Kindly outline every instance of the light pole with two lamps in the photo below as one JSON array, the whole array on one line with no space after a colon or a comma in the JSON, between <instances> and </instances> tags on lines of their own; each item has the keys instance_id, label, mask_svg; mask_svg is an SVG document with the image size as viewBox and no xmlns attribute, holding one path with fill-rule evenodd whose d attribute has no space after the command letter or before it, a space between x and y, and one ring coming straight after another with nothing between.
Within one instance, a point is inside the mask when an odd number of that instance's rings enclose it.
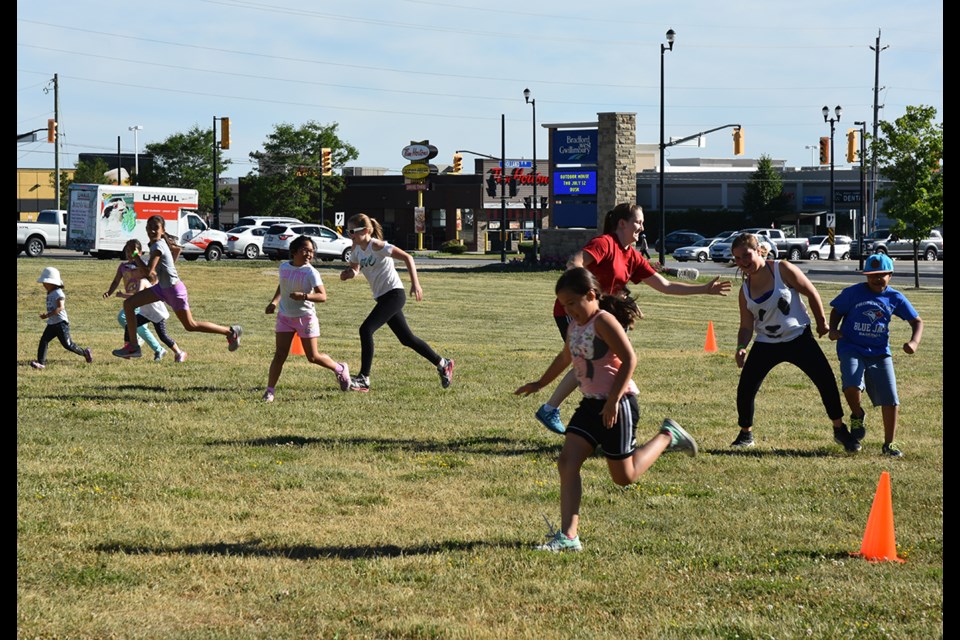
<instances>
[{"instance_id":1,"label":"light pole with two lamps","mask_svg":"<svg viewBox=\"0 0 960 640\"><path fill-rule=\"evenodd\" d=\"M138 131L143 130L143 126L139 125L128 126L128 130L133 132L135 141L134 146L134 152L135 162L134 173L136 177L135 184L139 185L139 175L138 152L139 148L138 143Z\"/></svg>"},{"instance_id":2,"label":"light pole with two lamps","mask_svg":"<svg viewBox=\"0 0 960 640\"><path fill-rule=\"evenodd\" d=\"M830 110L826 105L822 109L822 114L825 122L830 122L830 212L835 225L836 218L835 201L835 192L834 169L835 162L834 141L835 123L840 121L842 113L842 107L838 105L834 108L835 117L830 117ZM831 241L830 243L829 260L836 260L835 246L835 242Z\"/></svg>"},{"instance_id":3,"label":"light pole with two lamps","mask_svg":"<svg viewBox=\"0 0 960 640\"><path fill-rule=\"evenodd\" d=\"M670 29L666 33L667 45L661 43L660 103L660 130L659 153L659 180L658 201L660 209L660 229L659 260L661 265L665 265L665 229L666 225L664 201L664 169L665 153L664 130L664 57L667 50L672 51L676 34L674 30Z\"/></svg>"},{"instance_id":4,"label":"light pole with two lamps","mask_svg":"<svg viewBox=\"0 0 960 640\"><path fill-rule=\"evenodd\" d=\"M523 94L526 102L532 106L533 159L532 164L533 183L532 204L534 212L533 247L533 261L538 262L538 239L540 224L539 213L538 209L539 203L537 196L537 183L538 179L537 172L536 137L536 103L535 99L531 97L531 92L529 88L525 88Z\"/></svg>"}]
</instances>

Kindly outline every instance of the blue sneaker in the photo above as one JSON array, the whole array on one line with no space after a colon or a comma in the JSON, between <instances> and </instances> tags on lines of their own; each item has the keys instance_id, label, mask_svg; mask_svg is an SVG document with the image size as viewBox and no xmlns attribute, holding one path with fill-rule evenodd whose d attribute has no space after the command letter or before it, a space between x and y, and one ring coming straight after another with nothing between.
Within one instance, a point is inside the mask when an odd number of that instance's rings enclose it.
<instances>
[{"instance_id":1,"label":"blue sneaker","mask_svg":"<svg viewBox=\"0 0 960 640\"><path fill-rule=\"evenodd\" d=\"M553 553L570 552L580 552L583 548L578 536L571 538L567 537L560 529L555 529L548 519L544 516L550 531L547 535L548 541L533 548L539 551L548 551Z\"/></svg>"},{"instance_id":2,"label":"blue sneaker","mask_svg":"<svg viewBox=\"0 0 960 640\"><path fill-rule=\"evenodd\" d=\"M671 442L665 451L682 451L691 457L697 455L698 451L698 446L695 440L678 423L667 417L663 422L661 428L661 432L670 436Z\"/></svg>"},{"instance_id":3,"label":"blue sneaker","mask_svg":"<svg viewBox=\"0 0 960 640\"><path fill-rule=\"evenodd\" d=\"M546 405L542 405L535 413L536 419L548 429L553 432L561 435L565 433L566 429L561 420L560 413L558 408L549 409Z\"/></svg>"}]
</instances>

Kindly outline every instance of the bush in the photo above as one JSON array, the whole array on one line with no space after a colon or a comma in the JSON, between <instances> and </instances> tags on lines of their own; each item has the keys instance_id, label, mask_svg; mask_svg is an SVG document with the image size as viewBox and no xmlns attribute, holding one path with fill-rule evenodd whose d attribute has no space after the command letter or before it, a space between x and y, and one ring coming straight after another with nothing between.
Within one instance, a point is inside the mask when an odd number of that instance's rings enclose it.
<instances>
[{"instance_id":1,"label":"bush","mask_svg":"<svg viewBox=\"0 0 960 640\"><path fill-rule=\"evenodd\" d=\"M452 254L462 254L466 252L466 246L461 241L455 240L448 240L441 244L439 251Z\"/></svg>"}]
</instances>

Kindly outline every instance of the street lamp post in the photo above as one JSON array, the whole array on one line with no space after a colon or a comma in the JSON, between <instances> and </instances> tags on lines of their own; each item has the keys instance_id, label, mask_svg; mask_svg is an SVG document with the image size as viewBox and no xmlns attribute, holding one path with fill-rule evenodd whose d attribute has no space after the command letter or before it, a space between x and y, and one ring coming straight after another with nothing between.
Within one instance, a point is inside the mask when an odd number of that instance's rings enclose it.
<instances>
[{"instance_id":1,"label":"street lamp post","mask_svg":"<svg viewBox=\"0 0 960 640\"><path fill-rule=\"evenodd\" d=\"M138 145L138 131L143 130L143 126L139 125L134 125L129 127L128 126L128 130L133 132L135 141L134 146L135 166L134 171L136 178L136 184L139 185L139 176L138 153L139 146Z\"/></svg>"},{"instance_id":2,"label":"street lamp post","mask_svg":"<svg viewBox=\"0 0 960 640\"><path fill-rule=\"evenodd\" d=\"M854 124L860 127L860 146L859 150L860 170L860 218L858 226L858 242L859 270L862 271L864 263L863 248L864 236L866 232L866 221L868 208L866 198L866 175L865 171L866 131L866 121L855 121Z\"/></svg>"},{"instance_id":3,"label":"street lamp post","mask_svg":"<svg viewBox=\"0 0 960 640\"><path fill-rule=\"evenodd\" d=\"M664 201L664 170L665 154L664 131L664 66L665 52L668 50L672 51L675 39L675 31L671 29L666 32L667 45L661 43L660 96L660 130L659 153L659 179L658 202L660 210L660 231L659 260L661 265L665 265L665 229L666 225Z\"/></svg>"},{"instance_id":4,"label":"street lamp post","mask_svg":"<svg viewBox=\"0 0 960 640\"><path fill-rule=\"evenodd\" d=\"M816 155L818 147L815 145L806 145L804 148L811 151L811 167L816 166Z\"/></svg>"},{"instance_id":5,"label":"street lamp post","mask_svg":"<svg viewBox=\"0 0 960 640\"><path fill-rule=\"evenodd\" d=\"M835 192L834 169L835 164L834 141L835 123L840 121L842 113L842 107L838 105L834 108L835 118L830 116L830 110L826 105L822 109L822 114L825 122L830 122L830 209L832 217L835 223L836 218L835 203ZM835 247L835 242L830 242L829 260L836 260Z\"/></svg>"},{"instance_id":6,"label":"street lamp post","mask_svg":"<svg viewBox=\"0 0 960 640\"><path fill-rule=\"evenodd\" d=\"M523 94L526 102L532 106L533 163L532 169L533 179L532 205L534 212L533 247L533 261L538 262L538 239L540 224L540 217L538 209L539 205L539 201L537 197L537 183L538 179L537 172L536 137L536 102L534 98L531 98L531 92L529 88L525 88Z\"/></svg>"}]
</instances>

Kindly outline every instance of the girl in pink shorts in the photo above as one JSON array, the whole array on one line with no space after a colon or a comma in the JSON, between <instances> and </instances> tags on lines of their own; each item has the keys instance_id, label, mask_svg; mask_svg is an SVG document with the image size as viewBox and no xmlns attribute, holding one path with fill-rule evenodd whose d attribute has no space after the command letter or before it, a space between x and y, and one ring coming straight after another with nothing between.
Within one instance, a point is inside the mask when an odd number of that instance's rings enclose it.
<instances>
[{"instance_id":1,"label":"girl in pink shorts","mask_svg":"<svg viewBox=\"0 0 960 640\"><path fill-rule=\"evenodd\" d=\"M311 238L300 235L290 243L291 260L280 265L279 274L279 284L275 294L265 310L266 315L277 312L276 327L276 350L269 369L267 387L262 399L268 403L274 400L275 389L295 335L300 337L308 361L333 371L342 391L347 391L350 383L349 370L346 362L335 362L328 354L318 352L319 323L316 315L314 303L326 301L326 292L319 273L311 264L314 257L314 248Z\"/></svg>"}]
</instances>

